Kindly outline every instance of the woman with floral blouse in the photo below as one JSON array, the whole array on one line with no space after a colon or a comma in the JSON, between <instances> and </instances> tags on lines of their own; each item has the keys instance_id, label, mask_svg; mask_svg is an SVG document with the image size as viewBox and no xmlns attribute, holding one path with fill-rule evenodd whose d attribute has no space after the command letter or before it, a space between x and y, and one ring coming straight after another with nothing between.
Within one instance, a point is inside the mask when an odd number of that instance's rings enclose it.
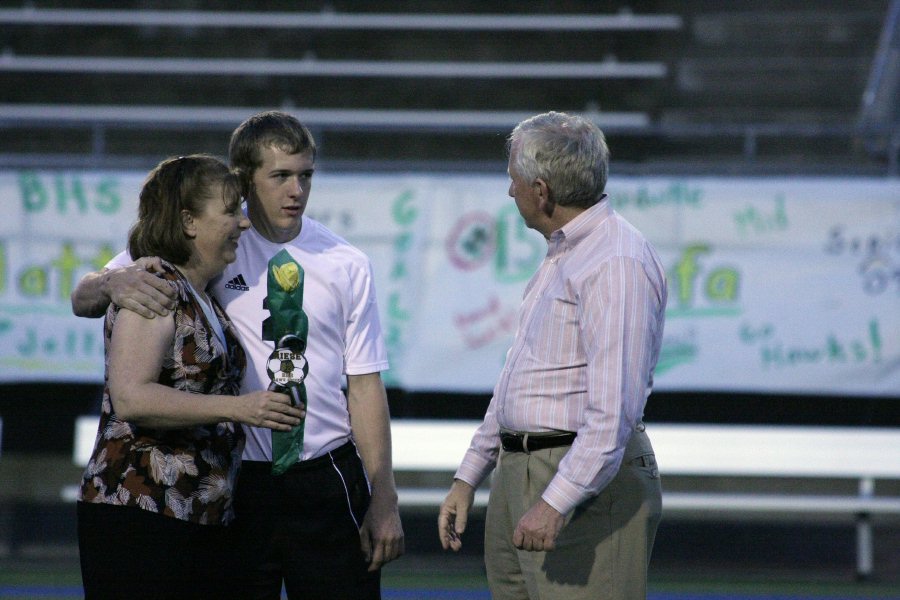
<instances>
[{"instance_id":1,"label":"woman with floral blouse","mask_svg":"<svg viewBox=\"0 0 900 600\"><path fill-rule=\"evenodd\" d=\"M85 598L229 598L233 592L231 578L238 568L232 556L228 525L233 519L232 497L244 441L241 423L287 431L304 417L302 409L291 407L288 396L264 390L238 396L246 360L232 324L219 304L206 293L207 284L234 260L239 237L250 225L242 209L238 180L220 160L202 154L164 160L148 176L140 194L138 219L129 233L128 250L136 262L131 269L156 271L161 286L171 286L178 294L166 317L145 318L126 307L110 304L105 317L105 380L99 429L91 459L83 476L78 506L78 531Z\"/></svg>"}]
</instances>

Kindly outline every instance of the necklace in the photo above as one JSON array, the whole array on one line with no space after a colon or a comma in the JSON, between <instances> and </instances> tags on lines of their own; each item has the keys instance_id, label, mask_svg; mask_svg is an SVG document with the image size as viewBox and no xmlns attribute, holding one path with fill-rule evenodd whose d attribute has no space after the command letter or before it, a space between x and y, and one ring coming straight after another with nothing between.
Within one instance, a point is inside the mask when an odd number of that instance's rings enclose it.
<instances>
[{"instance_id":1,"label":"necklace","mask_svg":"<svg viewBox=\"0 0 900 600\"><path fill-rule=\"evenodd\" d=\"M195 299L200 306L206 318L214 333L224 347L227 347L223 328L213 308L211 300L205 293L202 295L194 288L190 281L185 278L186 283Z\"/></svg>"}]
</instances>

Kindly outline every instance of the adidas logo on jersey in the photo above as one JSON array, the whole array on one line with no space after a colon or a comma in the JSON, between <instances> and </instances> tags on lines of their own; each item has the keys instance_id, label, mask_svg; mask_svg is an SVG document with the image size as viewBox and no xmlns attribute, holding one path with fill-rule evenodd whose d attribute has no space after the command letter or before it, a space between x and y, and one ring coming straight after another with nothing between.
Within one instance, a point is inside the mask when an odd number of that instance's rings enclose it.
<instances>
[{"instance_id":1,"label":"adidas logo on jersey","mask_svg":"<svg viewBox=\"0 0 900 600\"><path fill-rule=\"evenodd\" d=\"M233 289L241 291L249 291L249 288L246 284L246 282L242 274L240 274L235 277L226 283L224 287L227 289Z\"/></svg>"}]
</instances>

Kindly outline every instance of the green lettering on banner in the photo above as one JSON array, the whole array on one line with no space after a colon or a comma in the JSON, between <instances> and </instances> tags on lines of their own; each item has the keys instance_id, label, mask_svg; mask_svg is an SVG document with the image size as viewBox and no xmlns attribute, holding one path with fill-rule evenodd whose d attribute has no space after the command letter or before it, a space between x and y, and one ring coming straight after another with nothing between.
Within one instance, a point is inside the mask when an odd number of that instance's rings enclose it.
<instances>
[{"instance_id":1,"label":"green lettering on banner","mask_svg":"<svg viewBox=\"0 0 900 600\"><path fill-rule=\"evenodd\" d=\"M413 238L411 233L409 231L405 231L394 238L394 250L396 250L398 254L402 254L408 251L412 246L412 242Z\"/></svg>"},{"instance_id":2,"label":"green lettering on banner","mask_svg":"<svg viewBox=\"0 0 900 600\"><path fill-rule=\"evenodd\" d=\"M402 308L401 304L402 304L399 292L394 292L389 295L388 310L388 314L394 319L404 321L409 319L410 315L408 310Z\"/></svg>"},{"instance_id":3,"label":"green lettering on banner","mask_svg":"<svg viewBox=\"0 0 900 600\"><path fill-rule=\"evenodd\" d=\"M95 268L92 270L100 270L106 266L115 255L114 251L110 245L102 245L96 257L89 262Z\"/></svg>"},{"instance_id":4,"label":"green lettering on banner","mask_svg":"<svg viewBox=\"0 0 900 600\"><path fill-rule=\"evenodd\" d=\"M738 273L735 269L727 268L717 268L712 271L707 279L705 287L707 297L711 300L717 302L733 302L737 300L738 295L739 277Z\"/></svg>"},{"instance_id":5,"label":"green lettering on banner","mask_svg":"<svg viewBox=\"0 0 900 600\"><path fill-rule=\"evenodd\" d=\"M874 359L877 361L881 361L881 354L882 344L879 323L877 319L872 319L869 324L869 334L873 350Z\"/></svg>"},{"instance_id":6,"label":"green lettering on banner","mask_svg":"<svg viewBox=\"0 0 900 600\"><path fill-rule=\"evenodd\" d=\"M739 233L743 235L750 233L760 234L775 231L782 231L787 230L789 226L784 195L779 193L774 199L775 205L771 213L765 214L754 206L750 206L735 214L735 221Z\"/></svg>"},{"instance_id":7,"label":"green lettering on banner","mask_svg":"<svg viewBox=\"0 0 900 600\"><path fill-rule=\"evenodd\" d=\"M37 342L37 335L35 329L30 327L26 331L26 339L20 342L16 347L19 354L26 356L33 355L37 350L38 345Z\"/></svg>"},{"instance_id":8,"label":"green lettering on banner","mask_svg":"<svg viewBox=\"0 0 900 600\"><path fill-rule=\"evenodd\" d=\"M114 179L102 179L98 185L97 192L97 199L95 206L99 212L109 215L116 213L121 208L122 202L118 189L118 181Z\"/></svg>"},{"instance_id":9,"label":"green lettering on banner","mask_svg":"<svg viewBox=\"0 0 900 600\"><path fill-rule=\"evenodd\" d=\"M649 187L642 186L632 193L613 191L611 195L613 204L616 210L622 211L632 208L644 211L671 205L678 206L688 206L694 208L701 208L703 193L702 188L692 187L685 182L673 182L664 189L651 191Z\"/></svg>"},{"instance_id":10,"label":"green lettering on banner","mask_svg":"<svg viewBox=\"0 0 900 600\"><path fill-rule=\"evenodd\" d=\"M4 242L0 239L0 294L3 294L7 289L7 273L6 246Z\"/></svg>"},{"instance_id":11,"label":"green lettering on banner","mask_svg":"<svg viewBox=\"0 0 900 600\"><path fill-rule=\"evenodd\" d=\"M71 243L65 243L62 248L62 253L60 257L54 260L51 264L58 269L60 274L58 296L60 300L68 299L74 288L74 275L75 269L82 263L75 254Z\"/></svg>"},{"instance_id":12,"label":"green lettering on banner","mask_svg":"<svg viewBox=\"0 0 900 600\"><path fill-rule=\"evenodd\" d=\"M78 269L84 265L88 265L92 271L102 269L114 256L111 246L107 244L101 246L96 253L84 259L75 252L73 243L67 241L61 245L59 255L48 264L24 265L18 272L16 282L18 292L23 296L34 298L51 296L51 274L58 274L54 298L65 303L69 298L77 281ZM10 269L7 259L6 243L0 239L0 293L7 292Z\"/></svg>"},{"instance_id":13,"label":"green lettering on banner","mask_svg":"<svg viewBox=\"0 0 900 600\"><path fill-rule=\"evenodd\" d=\"M55 208L59 214L64 215L76 213L87 214L92 208L105 215L113 215L122 208L122 200L118 189L119 181L113 178L107 178L100 181L94 189L86 189L84 182L80 177L74 176L57 175L52 178L52 184L44 181L34 171L24 171L19 173L18 179L22 205L27 212L35 213L51 209L51 197L55 202Z\"/></svg>"},{"instance_id":14,"label":"green lettering on banner","mask_svg":"<svg viewBox=\"0 0 900 600\"><path fill-rule=\"evenodd\" d=\"M55 176L54 180L56 191L57 210L61 214L69 214L70 201L74 201L76 210L82 214L88 213L88 206L81 180L77 178L72 178L69 182L62 176Z\"/></svg>"},{"instance_id":15,"label":"green lettering on banner","mask_svg":"<svg viewBox=\"0 0 900 600\"><path fill-rule=\"evenodd\" d=\"M410 249L412 240L413 238L411 232L405 231L407 232L402 233L396 237L393 244L395 249L398 253L403 253Z\"/></svg>"},{"instance_id":16,"label":"green lettering on banner","mask_svg":"<svg viewBox=\"0 0 900 600\"><path fill-rule=\"evenodd\" d=\"M388 325L386 334L385 338L386 344L389 348L399 346L401 342L402 333L397 325L392 323Z\"/></svg>"},{"instance_id":17,"label":"green lettering on banner","mask_svg":"<svg viewBox=\"0 0 900 600\"><path fill-rule=\"evenodd\" d=\"M405 279L408 275L406 264L402 262L396 262L393 266L390 275L390 279L394 280L401 279Z\"/></svg>"},{"instance_id":18,"label":"green lettering on banner","mask_svg":"<svg viewBox=\"0 0 900 600\"><path fill-rule=\"evenodd\" d=\"M394 201L392 209L392 214L396 223L400 225L409 225L417 218L418 212L412 204L414 197L413 191L407 190L399 195Z\"/></svg>"},{"instance_id":19,"label":"green lettering on banner","mask_svg":"<svg viewBox=\"0 0 900 600\"><path fill-rule=\"evenodd\" d=\"M73 244L68 242L62 245L59 256L51 261L49 268L43 265L34 265L25 267L19 274L18 287L21 294L25 296L39 297L48 295L51 268L59 274L56 297L63 301L67 300L74 288L76 271L84 262L75 252ZM106 265L112 256L109 246L102 246L95 258L87 262L99 269Z\"/></svg>"},{"instance_id":20,"label":"green lettering on banner","mask_svg":"<svg viewBox=\"0 0 900 600\"><path fill-rule=\"evenodd\" d=\"M771 337L774 331L774 326L769 322L758 327L754 327L748 324L742 324L739 330L739 337L741 341L747 344L751 344L757 341L767 339Z\"/></svg>"},{"instance_id":21,"label":"green lettering on banner","mask_svg":"<svg viewBox=\"0 0 900 600\"><path fill-rule=\"evenodd\" d=\"M20 173L18 179L23 208L28 212L38 212L44 210L48 202L49 195L34 172L27 171Z\"/></svg>"},{"instance_id":22,"label":"green lettering on banner","mask_svg":"<svg viewBox=\"0 0 900 600\"><path fill-rule=\"evenodd\" d=\"M546 252L546 243L539 237L528 230L517 209L514 205L506 205L499 212L496 220L497 244L495 259L495 266L497 281L504 283L512 283L528 279L532 276Z\"/></svg>"},{"instance_id":23,"label":"green lettering on banner","mask_svg":"<svg viewBox=\"0 0 900 600\"><path fill-rule=\"evenodd\" d=\"M45 268L38 266L35 266L24 269L19 277L19 281L18 286L21 294L25 296L39 297L47 295L48 281L48 275Z\"/></svg>"},{"instance_id":24,"label":"green lettering on banner","mask_svg":"<svg viewBox=\"0 0 900 600\"><path fill-rule=\"evenodd\" d=\"M900 292L900 232L886 234L877 232L866 234L845 233L845 225L835 225L830 230L824 248L825 252L836 257L845 256L854 261L859 261L855 271L861 277L863 290L867 295L877 296L896 289Z\"/></svg>"},{"instance_id":25,"label":"green lettering on banner","mask_svg":"<svg viewBox=\"0 0 900 600\"><path fill-rule=\"evenodd\" d=\"M843 344L839 341L835 335L832 334L827 337L827 347L828 359L833 362L846 362L846 353Z\"/></svg>"},{"instance_id":26,"label":"green lettering on banner","mask_svg":"<svg viewBox=\"0 0 900 600\"><path fill-rule=\"evenodd\" d=\"M390 210L393 221L403 229L393 240L394 257L389 276L393 286L388 292L387 315L385 342L389 356L394 362L402 353L405 340L404 328L410 317L409 311L403 308L402 291L402 284L408 277L407 258L413 246L414 237L410 227L418 219L418 211L415 205L415 193L411 190L404 190L394 199ZM399 384L396 378L397 368L382 373L386 385L390 386Z\"/></svg>"},{"instance_id":27,"label":"green lettering on banner","mask_svg":"<svg viewBox=\"0 0 900 600\"><path fill-rule=\"evenodd\" d=\"M686 247L681 258L674 268L676 279L679 305L691 305L694 294L694 280L699 270L697 256L709 252L709 247L704 244L697 244Z\"/></svg>"},{"instance_id":28,"label":"green lettering on banner","mask_svg":"<svg viewBox=\"0 0 900 600\"><path fill-rule=\"evenodd\" d=\"M103 345L92 331L82 331L71 327L39 331L35 327L29 326L20 332L20 337L12 343L18 357L4 359L4 363L35 359L55 360L54 365L61 364L56 360L62 356L67 360L74 360L92 358L103 355ZM49 371L51 367L46 362L42 364L39 360L35 363L26 363L34 366L28 368L35 370ZM16 337L11 327L5 327L0 321L0 335L5 336L11 333ZM3 346L10 347L5 342Z\"/></svg>"},{"instance_id":29,"label":"green lettering on banner","mask_svg":"<svg viewBox=\"0 0 900 600\"><path fill-rule=\"evenodd\" d=\"M413 238L412 234L407 231L398 235L394 240L393 246L398 256L405 255L411 247ZM405 260L398 260L394 262L390 275L390 279L394 280L407 278L408 272Z\"/></svg>"},{"instance_id":30,"label":"green lettering on banner","mask_svg":"<svg viewBox=\"0 0 900 600\"><path fill-rule=\"evenodd\" d=\"M671 306L665 311L668 318L691 317L689 318L735 316L740 314L739 298L740 286L740 274L738 270L730 267L717 267L710 270L706 275L698 257L712 253L712 249L708 244L698 243L685 247L680 258L670 272L674 274L673 281L677 306ZM698 289L702 294L707 306L700 305L697 296Z\"/></svg>"},{"instance_id":31,"label":"green lettering on banner","mask_svg":"<svg viewBox=\"0 0 900 600\"><path fill-rule=\"evenodd\" d=\"M693 362L697 360L698 350L696 344L676 343L664 343L661 350L655 373L660 375L681 365Z\"/></svg>"},{"instance_id":32,"label":"green lettering on banner","mask_svg":"<svg viewBox=\"0 0 900 600\"><path fill-rule=\"evenodd\" d=\"M842 337L833 332L827 333L821 344L811 343L797 343L789 344L777 339L764 341L760 347L761 364L765 368L780 368L819 364L840 364L877 363L881 361L881 341L879 320L872 318L869 323L865 335L858 337ZM745 336L743 327L741 338L749 344L756 341ZM773 331L772 326L765 326Z\"/></svg>"}]
</instances>

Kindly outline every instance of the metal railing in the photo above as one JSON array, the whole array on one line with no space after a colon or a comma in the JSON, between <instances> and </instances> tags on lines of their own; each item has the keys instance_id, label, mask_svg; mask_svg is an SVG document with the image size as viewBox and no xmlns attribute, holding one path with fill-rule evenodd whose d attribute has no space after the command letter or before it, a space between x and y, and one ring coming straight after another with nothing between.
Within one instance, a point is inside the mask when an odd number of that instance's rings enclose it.
<instances>
[{"instance_id":1,"label":"metal railing","mask_svg":"<svg viewBox=\"0 0 900 600\"><path fill-rule=\"evenodd\" d=\"M21 104L0 104L0 131L33 135L38 131L85 129L91 133L90 151L80 153L32 154L0 151L0 167L115 167L148 163L147 157L117 155L107 150L106 137L114 130L133 131L136 136L143 131L216 131L226 135L246 117L264 109L253 107L215 107ZM713 165L728 160L747 171L759 160L761 142L783 138L817 141L839 139L849 148L855 137L872 134L873 130L862 129L854 123L818 124L788 123L716 123L666 124L654 123L646 114L638 112L605 112L588 110L581 114L593 120L610 136L704 143L713 138L733 140L738 149L734 157L710 156L694 161L694 167L703 162ZM327 134L334 132L426 133L442 135L494 134L504 136L520 121L534 114L524 111L392 110L281 107L296 116L313 130L318 139L326 138L323 148L327 154ZM475 170L498 169L498 163L456 162L424 159L415 163L385 156L377 161L377 169ZM867 167L867 172L895 176L900 175L896 157L885 165L874 164ZM376 168L376 161L346 161L328 157L331 168L341 165L351 168Z\"/></svg>"},{"instance_id":2,"label":"metal railing","mask_svg":"<svg viewBox=\"0 0 900 600\"><path fill-rule=\"evenodd\" d=\"M334 60L326 60L307 57L300 59L250 59L185 57L181 58L53 56L18 56L8 53L0 55L0 72L81 73L122 75L282 76L309 77L432 78L548 79L664 78L668 67L660 61L627 62L610 59L594 62L502 62Z\"/></svg>"},{"instance_id":3,"label":"metal railing","mask_svg":"<svg viewBox=\"0 0 900 600\"><path fill-rule=\"evenodd\" d=\"M359 30L502 31L631 31L654 30L665 31L682 29L683 23L680 15L666 14L636 15L628 11L605 15L587 14L562 15L558 14L499 15L495 14L478 14L344 13L329 11L317 12L225 12L178 10L120 10L23 8L0 10L0 24L81 26L90 25L114 26L202 28L239 28Z\"/></svg>"}]
</instances>

